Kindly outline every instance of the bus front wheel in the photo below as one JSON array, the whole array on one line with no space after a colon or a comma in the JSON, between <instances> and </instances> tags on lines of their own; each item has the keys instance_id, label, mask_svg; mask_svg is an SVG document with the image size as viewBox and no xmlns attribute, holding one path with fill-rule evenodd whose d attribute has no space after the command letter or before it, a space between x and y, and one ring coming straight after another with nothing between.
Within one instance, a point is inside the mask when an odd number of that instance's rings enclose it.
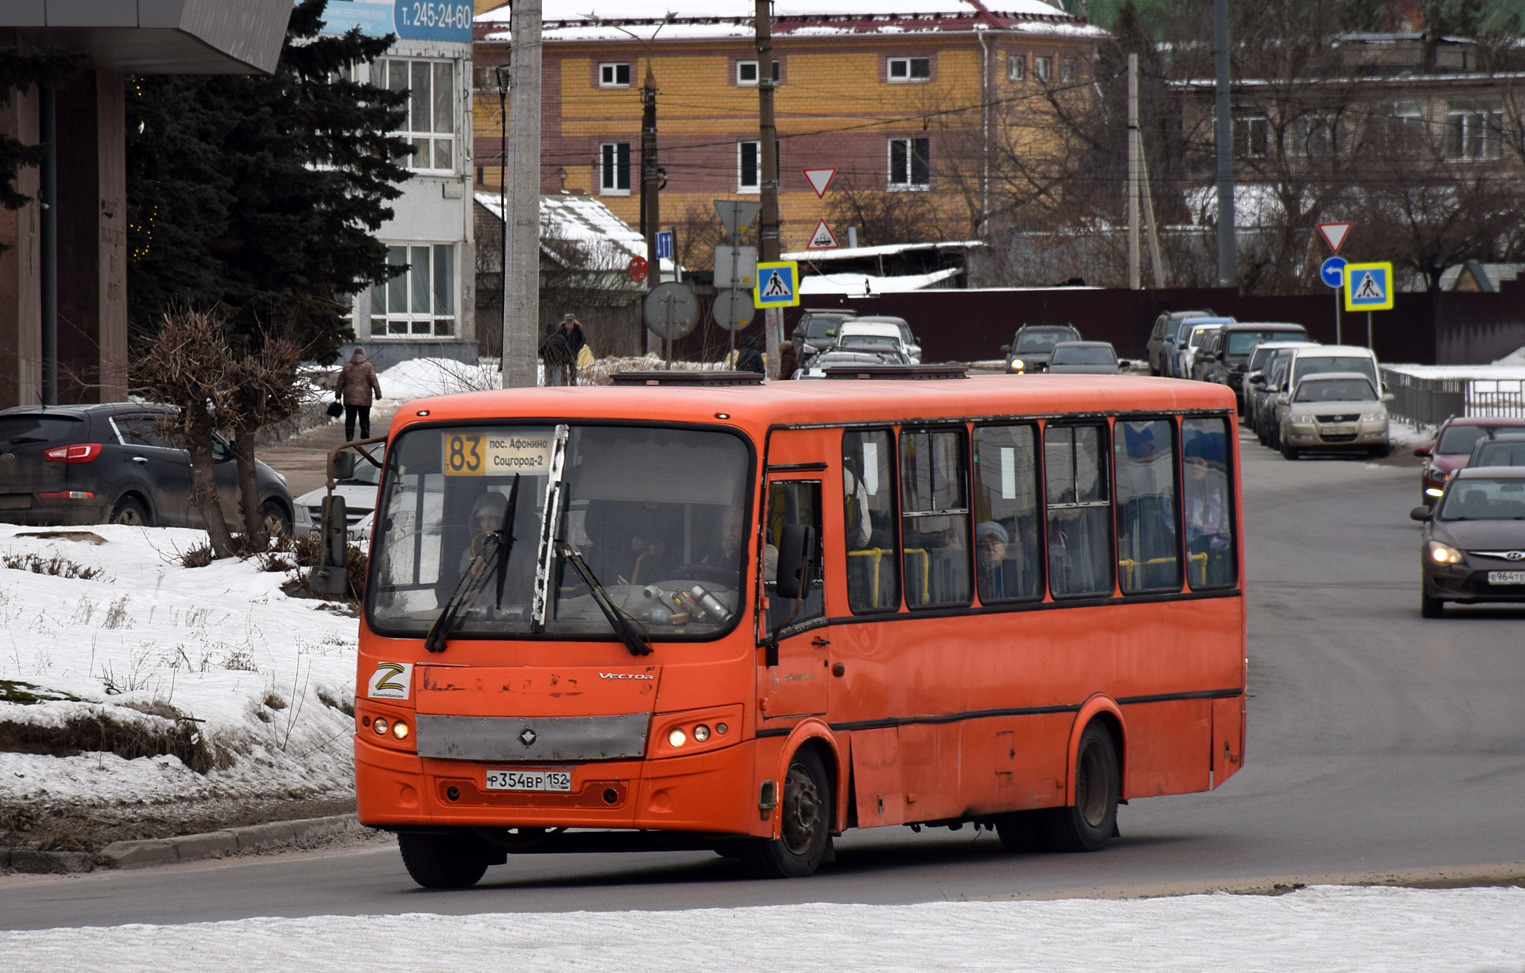
<instances>
[{"instance_id":1,"label":"bus front wheel","mask_svg":"<svg viewBox=\"0 0 1525 973\"><path fill-rule=\"evenodd\" d=\"M1106 727L1094 720L1086 728L1081 737L1076 756L1074 805L1049 810L1044 831L1049 845L1057 851L1086 852L1101 850L1115 834L1118 803L1120 796L1120 776L1115 745Z\"/></svg>"},{"instance_id":2,"label":"bus front wheel","mask_svg":"<svg viewBox=\"0 0 1525 973\"><path fill-rule=\"evenodd\" d=\"M465 888L476 885L494 859L501 860L484 840L472 834L411 833L405 832L398 835L399 847L406 869L415 882L424 888L447 889Z\"/></svg>"},{"instance_id":3,"label":"bus front wheel","mask_svg":"<svg viewBox=\"0 0 1525 973\"><path fill-rule=\"evenodd\" d=\"M830 842L833 800L831 783L823 760L814 748L803 748L794 754L789 766L780 803L781 824L780 837L776 839L753 839L744 846L743 859L748 869L754 876L764 878L787 878L806 877L814 873L825 858Z\"/></svg>"}]
</instances>

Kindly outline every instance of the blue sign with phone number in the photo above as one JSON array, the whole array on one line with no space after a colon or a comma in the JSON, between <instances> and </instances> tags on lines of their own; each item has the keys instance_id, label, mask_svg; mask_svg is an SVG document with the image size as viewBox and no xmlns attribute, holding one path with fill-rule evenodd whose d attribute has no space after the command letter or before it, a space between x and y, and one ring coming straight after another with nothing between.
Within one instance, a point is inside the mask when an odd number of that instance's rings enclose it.
<instances>
[{"instance_id":1,"label":"blue sign with phone number","mask_svg":"<svg viewBox=\"0 0 1525 973\"><path fill-rule=\"evenodd\" d=\"M469 0L330 0L325 11L326 33L343 33L356 26L367 36L383 36L394 32L399 38L414 40L433 40L468 43L472 41L473 7Z\"/></svg>"}]
</instances>

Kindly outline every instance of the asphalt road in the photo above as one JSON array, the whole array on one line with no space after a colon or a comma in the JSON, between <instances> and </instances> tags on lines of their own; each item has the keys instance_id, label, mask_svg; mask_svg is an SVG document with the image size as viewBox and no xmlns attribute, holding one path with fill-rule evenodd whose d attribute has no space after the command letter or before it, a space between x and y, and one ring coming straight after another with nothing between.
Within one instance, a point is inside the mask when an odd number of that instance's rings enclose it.
<instances>
[{"instance_id":1,"label":"asphalt road","mask_svg":"<svg viewBox=\"0 0 1525 973\"><path fill-rule=\"evenodd\" d=\"M1419 618L1418 527L1406 515L1418 499L1418 468L1411 462L1319 459L1288 462L1246 439L1244 453L1250 622L1250 735L1245 769L1214 793L1137 801L1120 811L1121 839L1099 855L1007 855L990 834L893 828L851 833L838 842L838 860L809 881L747 881L736 863L703 852L613 857L523 856L490 870L479 888L457 892L425 892L412 885L393 847L63 877L0 878L0 928L199 921L278 915L673 909L821 901L895 903L1067 892L1113 886L1188 888L1283 877L1302 881L1404 869L1486 870L1491 864L1525 862L1525 708L1518 699L1525 677L1525 608L1449 608L1444 620Z\"/></svg>"}]
</instances>

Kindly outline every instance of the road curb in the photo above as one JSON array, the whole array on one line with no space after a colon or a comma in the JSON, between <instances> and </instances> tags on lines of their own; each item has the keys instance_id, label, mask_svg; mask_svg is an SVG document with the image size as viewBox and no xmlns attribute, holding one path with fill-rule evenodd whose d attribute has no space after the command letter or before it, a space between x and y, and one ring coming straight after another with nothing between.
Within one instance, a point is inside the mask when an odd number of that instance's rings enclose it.
<instances>
[{"instance_id":1,"label":"road curb","mask_svg":"<svg viewBox=\"0 0 1525 973\"><path fill-rule=\"evenodd\" d=\"M246 855L278 850L363 829L354 813L317 818L282 821L162 839L145 839L113 842L98 853L40 851L28 849L0 849L0 870L8 869L15 872L64 874L87 872L97 868L117 869L145 867Z\"/></svg>"}]
</instances>

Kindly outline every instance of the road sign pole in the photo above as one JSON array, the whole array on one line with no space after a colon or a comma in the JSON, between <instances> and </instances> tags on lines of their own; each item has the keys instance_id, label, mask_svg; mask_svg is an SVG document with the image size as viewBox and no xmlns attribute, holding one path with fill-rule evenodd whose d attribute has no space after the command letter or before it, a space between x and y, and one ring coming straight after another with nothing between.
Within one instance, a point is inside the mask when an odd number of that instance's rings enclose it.
<instances>
[{"instance_id":1,"label":"road sign pole","mask_svg":"<svg viewBox=\"0 0 1525 973\"><path fill-rule=\"evenodd\" d=\"M1342 344L1341 312L1342 294L1342 290L1334 290L1335 308L1336 344Z\"/></svg>"},{"instance_id":2,"label":"road sign pole","mask_svg":"<svg viewBox=\"0 0 1525 973\"><path fill-rule=\"evenodd\" d=\"M1367 311L1367 327L1368 349L1373 349L1372 319L1372 311Z\"/></svg>"}]
</instances>

